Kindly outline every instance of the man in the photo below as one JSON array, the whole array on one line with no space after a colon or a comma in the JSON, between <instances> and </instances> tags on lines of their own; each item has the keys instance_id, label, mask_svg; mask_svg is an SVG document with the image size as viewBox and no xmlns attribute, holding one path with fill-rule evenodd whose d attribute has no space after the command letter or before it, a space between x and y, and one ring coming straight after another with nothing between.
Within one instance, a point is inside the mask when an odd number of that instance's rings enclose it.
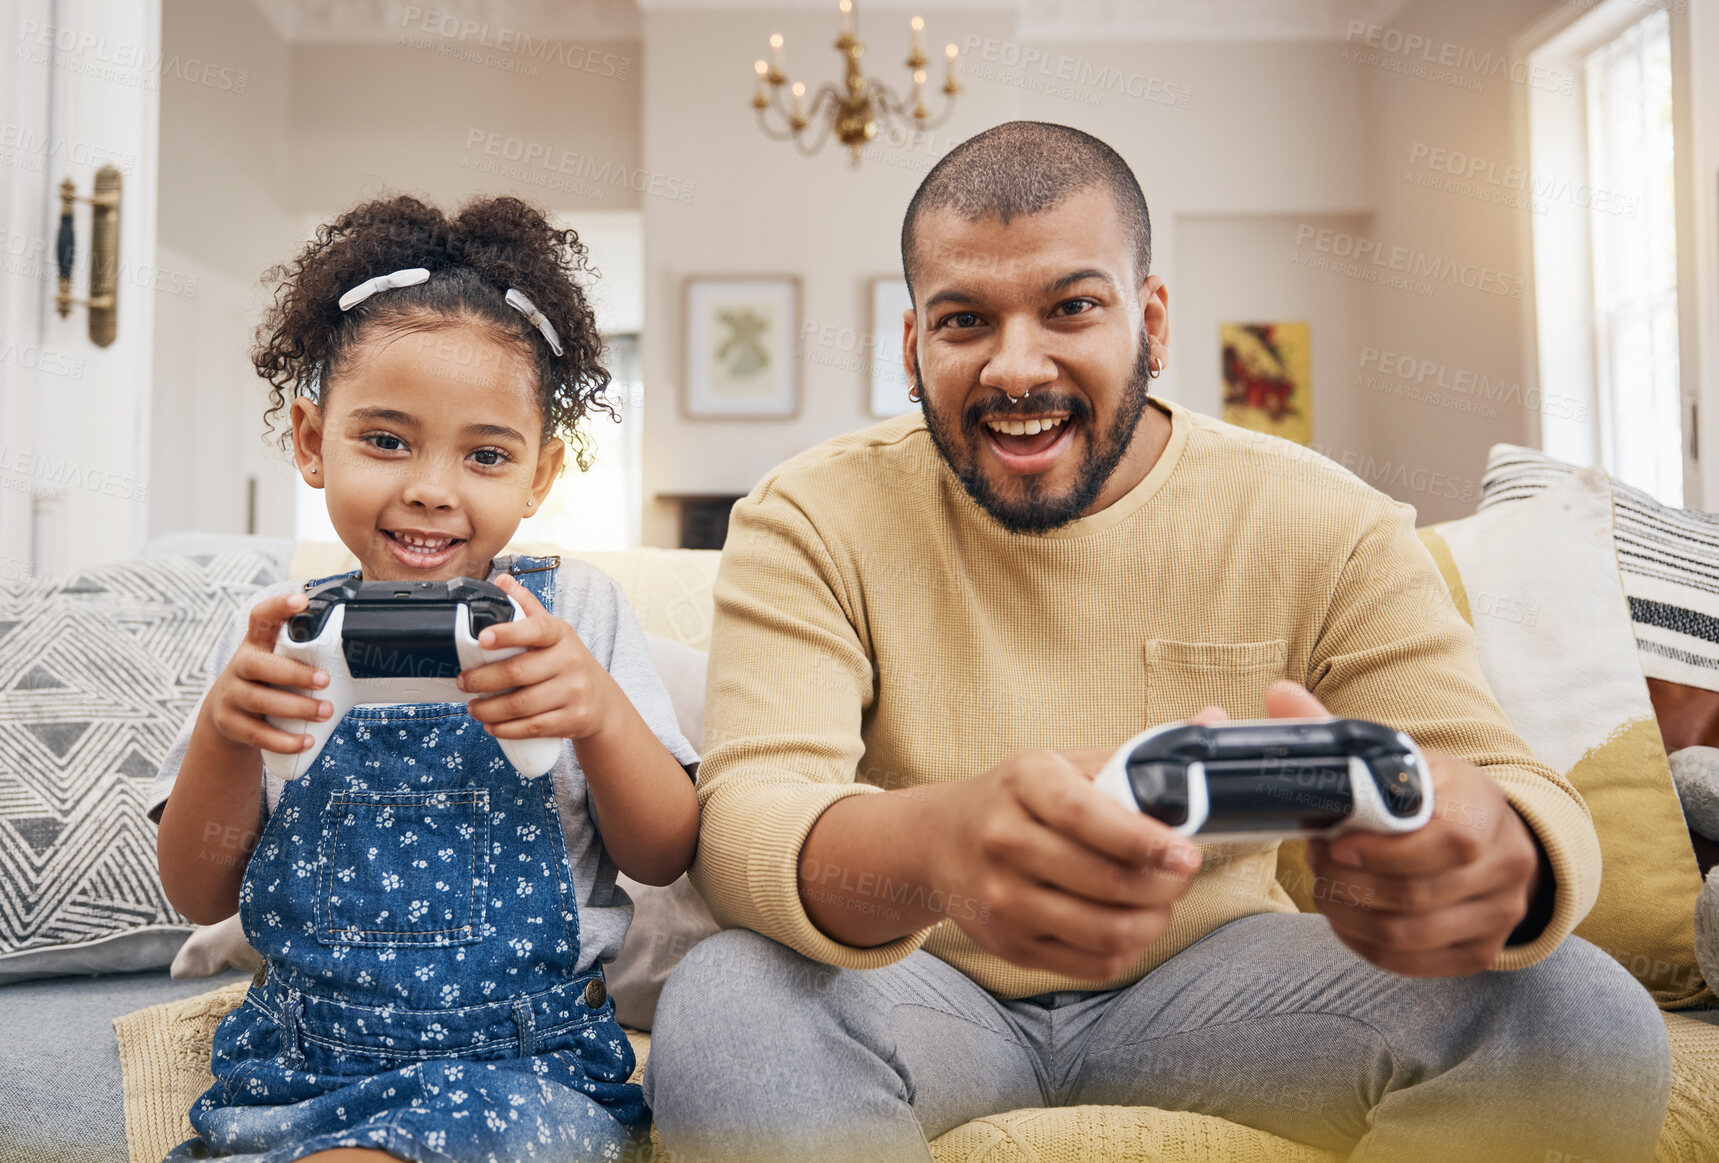
<instances>
[{"instance_id":1,"label":"man","mask_svg":"<svg viewBox=\"0 0 1719 1163\"><path fill-rule=\"evenodd\" d=\"M906 212L901 249L914 305L905 322L904 360L923 412L826 443L780 466L735 508L717 592L696 882L727 930L694 948L664 988L646 1090L666 1146L686 1158L929 1160L927 1141L973 1118L1013 1109L1082 1103L1198 1110L1371 1162L1375 1160L1650 1159L1670 1090L1669 1047L1652 999L1615 961L1570 933L1598 891L1599 847L1583 801L1513 733L1480 677L1472 641L1413 531L1414 513L1325 459L1152 398L1147 387L1168 356L1168 291L1150 271L1150 220L1135 176L1104 143L1067 127L1011 122L956 147L930 172ZM1321 915L1301 914L1274 880L1276 844L1191 844L1100 796L1089 780L1109 751L1147 724L1240 717L1343 714L1405 729L1428 753L1439 811L1417 834L1308 843Z\"/></svg>"}]
</instances>

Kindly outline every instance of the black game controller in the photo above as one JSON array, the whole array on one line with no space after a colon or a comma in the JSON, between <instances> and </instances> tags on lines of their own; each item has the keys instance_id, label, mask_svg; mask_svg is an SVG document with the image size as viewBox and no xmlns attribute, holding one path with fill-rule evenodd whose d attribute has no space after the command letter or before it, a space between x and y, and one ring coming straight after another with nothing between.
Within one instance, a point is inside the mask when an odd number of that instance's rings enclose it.
<instances>
[{"instance_id":1,"label":"black game controller","mask_svg":"<svg viewBox=\"0 0 1719 1163\"><path fill-rule=\"evenodd\" d=\"M525 617L523 609L498 586L483 580L460 576L450 581L365 581L342 579L320 586L311 594L309 606L282 625L275 652L325 670L331 679L326 689L282 688L333 703L334 715L322 721L268 717L270 724L295 735L311 734L314 746L295 754L263 751L267 769L279 779L293 779L308 769L348 710L355 705L469 701L476 696L460 690L456 683L460 672L523 653L523 647L485 649L476 641L484 629ZM561 754L563 739L498 739L502 752L523 775L540 776L550 771Z\"/></svg>"},{"instance_id":2,"label":"black game controller","mask_svg":"<svg viewBox=\"0 0 1719 1163\"><path fill-rule=\"evenodd\" d=\"M1361 718L1246 720L1203 726L1185 723L1166 724L1141 733L1115 752L1094 782L1101 791L1125 806L1158 819L1178 835L1228 841L1276 840L1309 836L1331 837L1350 831L1405 833L1418 829L1431 818L1432 784L1424 757L1407 734Z\"/></svg>"}]
</instances>

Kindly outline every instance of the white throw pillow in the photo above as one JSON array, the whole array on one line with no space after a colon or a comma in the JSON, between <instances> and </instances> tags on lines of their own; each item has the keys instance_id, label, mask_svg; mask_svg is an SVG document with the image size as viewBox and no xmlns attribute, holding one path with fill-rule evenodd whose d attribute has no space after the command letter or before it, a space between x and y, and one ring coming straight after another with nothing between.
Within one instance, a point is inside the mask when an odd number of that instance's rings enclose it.
<instances>
[{"instance_id":1,"label":"white throw pillow","mask_svg":"<svg viewBox=\"0 0 1719 1163\"><path fill-rule=\"evenodd\" d=\"M199 926L180 948L171 965L171 976L175 979L190 979L214 976L230 968L254 972L264 960L248 943L243 933L239 916L235 914L213 925Z\"/></svg>"},{"instance_id":2,"label":"white throw pillow","mask_svg":"<svg viewBox=\"0 0 1719 1163\"><path fill-rule=\"evenodd\" d=\"M1643 490L1615 480L1612 485L1617 560L1645 676L1719 692L1719 515L1665 505ZM1490 450L1479 507L1482 512L1537 497L1579 471L1589 471L1550 457L1538 450L1499 443Z\"/></svg>"},{"instance_id":3,"label":"white throw pillow","mask_svg":"<svg viewBox=\"0 0 1719 1163\"><path fill-rule=\"evenodd\" d=\"M1472 624L1481 671L1505 714L1539 759L1569 779L1590 810L1602 853L1603 873L1596 902L1574 932L1614 956L1667 1008L1679 1008L1711 1000L1694 957L1694 914L1701 878L1643 674L1614 544L1614 487L1600 468L1567 472L1533 495L1420 531L1460 613Z\"/></svg>"}]
</instances>

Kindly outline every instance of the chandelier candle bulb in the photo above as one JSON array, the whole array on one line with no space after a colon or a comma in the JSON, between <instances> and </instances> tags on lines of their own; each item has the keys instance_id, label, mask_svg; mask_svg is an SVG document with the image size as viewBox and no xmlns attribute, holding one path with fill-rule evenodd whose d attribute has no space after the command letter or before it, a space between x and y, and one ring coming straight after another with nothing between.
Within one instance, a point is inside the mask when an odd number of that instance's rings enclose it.
<instances>
[{"instance_id":1,"label":"chandelier candle bulb","mask_svg":"<svg viewBox=\"0 0 1719 1163\"><path fill-rule=\"evenodd\" d=\"M955 75L956 71L955 66L958 53L958 46L954 43L948 43L945 48L946 62L946 80L942 90L946 95L953 96L961 90Z\"/></svg>"},{"instance_id":2,"label":"chandelier candle bulb","mask_svg":"<svg viewBox=\"0 0 1719 1163\"><path fill-rule=\"evenodd\" d=\"M760 79L751 101L760 131L773 140L792 143L803 155L815 154L828 142L837 142L848 150L850 166L858 168L864 148L878 137L880 130L907 128L916 133L940 127L950 118L960 86L955 79L956 44L947 45L948 78L941 88L944 98L935 112L928 104L926 93L930 62L925 56L925 18L921 15L911 15L911 55L907 61L911 91L866 73L861 63L866 47L858 38L855 0L839 0L841 30L833 46L841 61L841 73L833 83L792 82L785 71L784 38L780 32L769 35L770 54L753 65Z\"/></svg>"}]
</instances>

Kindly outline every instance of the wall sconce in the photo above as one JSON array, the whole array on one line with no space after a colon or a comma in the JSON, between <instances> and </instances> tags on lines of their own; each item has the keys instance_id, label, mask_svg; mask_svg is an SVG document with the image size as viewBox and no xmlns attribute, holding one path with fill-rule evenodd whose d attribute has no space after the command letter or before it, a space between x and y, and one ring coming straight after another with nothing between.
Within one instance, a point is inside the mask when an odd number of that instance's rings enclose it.
<instances>
[{"instance_id":1,"label":"wall sconce","mask_svg":"<svg viewBox=\"0 0 1719 1163\"><path fill-rule=\"evenodd\" d=\"M108 163L95 173L91 197L76 196L74 183L68 176L60 185L61 210L57 246L58 273L57 312L62 319L68 317L74 304L89 308L88 336L97 347L108 347L116 338L119 235L119 216L122 180L120 170ZM79 200L91 205L89 299L79 300L71 296L71 278L76 255L73 204Z\"/></svg>"}]
</instances>

